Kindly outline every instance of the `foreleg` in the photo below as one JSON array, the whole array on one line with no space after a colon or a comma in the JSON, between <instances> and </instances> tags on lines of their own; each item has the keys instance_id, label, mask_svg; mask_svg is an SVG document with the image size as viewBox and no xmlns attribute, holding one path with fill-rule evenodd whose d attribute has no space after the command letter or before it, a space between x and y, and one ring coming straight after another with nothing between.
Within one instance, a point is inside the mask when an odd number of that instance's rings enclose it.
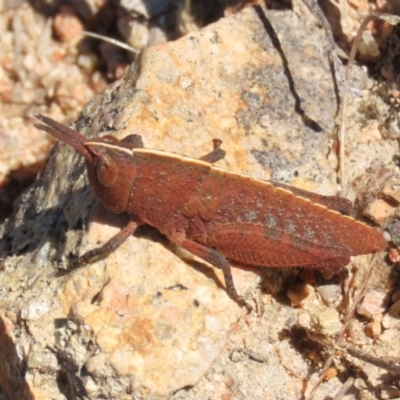
<instances>
[{"instance_id":1,"label":"foreleg","mask_svg":"<svg viewBox=\"0 0 400 400\"><path fill-rule=\"evenodd\" d=\"M86 264L91 264L100 260L104 259L119 247L134 233L138 226L138 223L132 220L115 235L109 239L106 243L99 247L95 249L89 251L80 257L78 259L74 264L74 267L78 267L82 266Z\"/></svg>"}]
</instances>

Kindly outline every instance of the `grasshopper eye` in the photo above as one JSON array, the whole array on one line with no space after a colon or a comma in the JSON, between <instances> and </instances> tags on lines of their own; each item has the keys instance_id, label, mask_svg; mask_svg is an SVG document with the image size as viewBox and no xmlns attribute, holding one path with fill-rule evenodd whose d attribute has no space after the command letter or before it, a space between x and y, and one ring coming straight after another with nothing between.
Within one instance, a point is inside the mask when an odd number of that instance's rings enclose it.
<instances>
[{"instance_id":1,"label":"grasshopper eye","mask_svg":"<svg viewBox=\"0 0 400 400\"><path fill-rule=\"evenodd\" d=\"M118 176L118 168L116 164L110 156L106 154L104 154L98 158L97 163L97 177L100 182L104 187L108 187L112 186L115 182Z\"/></svg>"}]
</instances>

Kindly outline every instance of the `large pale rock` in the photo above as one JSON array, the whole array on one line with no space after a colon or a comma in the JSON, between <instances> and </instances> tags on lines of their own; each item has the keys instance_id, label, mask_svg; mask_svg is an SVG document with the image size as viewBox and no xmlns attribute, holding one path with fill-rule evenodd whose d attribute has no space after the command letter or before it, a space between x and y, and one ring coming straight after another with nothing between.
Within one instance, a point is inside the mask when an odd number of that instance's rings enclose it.
<instances>
[{"instance_id":1,"label":"large pale rock","mask_svg":"<svg viewBox=\"0 0 400 400\"><path fill-rule=\"evenodd\" d=\"M233 327L244 312L226 294L221 273L196 260L188 260L153 229L143 229L104 261L70 272L65 271L72 257L97 246L116 233L126 221L123 217L114 217L98 206L87 184L82 158L67 146L61 144L56 147L45 169L36 183L22 198L14 215L1 228L2 271L0 277L0 305L2 312L0 339L0 384L8 396L28 399L101 398L167 398L179 389L196 384L219 356ZM289 12L267 12L248 8L242 12L174 42L151 47L145 51L123 78L86 106L75 127L90 138L109 132L120 138L132 133L141 133L146 147L160 149L197 157L210 152L213 138L221 139L228 156L218 165L265 179L281 180L311 190L333 195L336 189L334 168L327 161L332 139L331 132L337 107L322 30L312 23ZM234 280L238 291L251 302L257 275L249 270L234 268ZM175 191L179 194L179 181Z\"/></svg>"}]
</instances>

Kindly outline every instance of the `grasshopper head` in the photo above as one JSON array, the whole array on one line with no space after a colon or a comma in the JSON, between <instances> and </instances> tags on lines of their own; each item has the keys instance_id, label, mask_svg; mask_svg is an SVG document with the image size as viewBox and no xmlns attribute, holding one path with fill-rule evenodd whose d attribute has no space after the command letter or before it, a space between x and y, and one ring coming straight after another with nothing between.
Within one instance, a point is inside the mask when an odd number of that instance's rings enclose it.
<instances>
[{"instance_id":1,"label":"grasshopper head","mask_svg":"<svg viewBox=\"0 0 400 400\"><path fill-rule=\"evenodd\" d=\"M89 181L93 191L98 199L102 202L104 206L116 213L127 212L130 193L135 181L136 171L131 147L111 136L104 136L104 137L84 142L84 146L92 158L92 162L86 159Z\"/></svg>"},{"instance_id":2,"label":"grasshopper head","mask_svg":"<svg viewBox=\"0 0 400 400\"><path fill-rule=\"evenodd\" d=\"M121 213L127 211L130 193L135 180L136 172L135 166L133 161L132 148L141 144L127 143L122 141L118 141L115 137L109 136L88 140L78 132L51 119L39 114L34 115L47 125L34 125L39 129L43 130L62 141L72 146L85 158L86 162L90 185L96 196L102 203L107 208L116 213Z\"/></svg>"}]
</instances>

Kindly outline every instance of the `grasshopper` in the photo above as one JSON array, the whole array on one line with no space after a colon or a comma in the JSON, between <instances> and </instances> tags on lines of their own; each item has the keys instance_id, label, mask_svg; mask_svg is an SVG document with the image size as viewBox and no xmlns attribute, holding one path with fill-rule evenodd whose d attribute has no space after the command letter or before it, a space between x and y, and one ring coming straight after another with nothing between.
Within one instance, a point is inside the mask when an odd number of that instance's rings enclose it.
<instances>
[{"instance_id":1,"label":"grasshopper","mask_svg":"<svg viewBox=\"0 0 400 400\"><path fill-rule=\"evenodd\" d=\"M120 246L142 224L148 224L156 228L171 241L223 271L226 289L231 298L251 312L251 307L236 291L232 277L229 260L260 267L293 267L304 266L335 271L347 265L350 261L351 256L377 252L386 248L387 244L382 235L370 227L340 212L349 212L350 204L347 200L334 196L322 196L285 185L258 179L216 167L213 163L223 158L225 154L218 141L214 142L214 151L198 159L143 147L140 135L129 135L121 141L110 135L92 139L87 139L76 131L40 114L34 115L46 125L38 124L34 125L71 146L85 158L90 185L97 199L108 209L115 213L126 213L130 220L124 228L103 245L83 255L77 262L82 265L105 257Z\"/></svg>"}]
</instances>

